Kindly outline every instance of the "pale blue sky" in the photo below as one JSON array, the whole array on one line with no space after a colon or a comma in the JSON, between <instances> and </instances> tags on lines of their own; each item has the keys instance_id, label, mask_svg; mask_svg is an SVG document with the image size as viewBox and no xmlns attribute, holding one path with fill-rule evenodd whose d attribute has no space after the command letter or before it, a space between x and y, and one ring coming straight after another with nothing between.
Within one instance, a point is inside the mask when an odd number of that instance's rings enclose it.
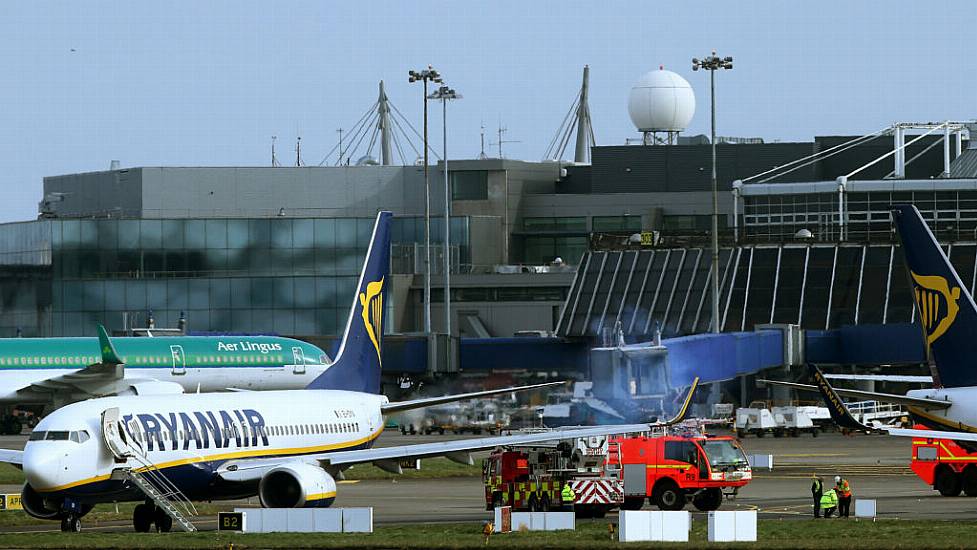
<instances>
[{"instance_id":1,"label":"pale blue sky","mask_svg":"<svg viewBox=\"0 0 977 550\"><path fill-rule=\"evenodd\" d=\"M576 93L583 64L591 64L591 107L598 144L619 144L636 135L625 107L630 86L641 74L662 64L687 78L696 89L699 107L688 133L708 133L708 75L689 70L690 58L716 50L735 57L735 70L719 75L719 134L806 141L815 135L868 133L895 121L977 118L977 5L973 2L880 1L752 2L287 2L195 2L6 2L0 21L0 183L4 192L0 221L33 219L43 176L106 169L113 158L125 165L267 165L271 135L279 136L280 159L290 164L295 135L301 133L305 162L316 165L337 140L336 128L349 128L375 99L377 81L385 79L389 98L418 125L421 90L407 83L407 70L433 64L465 98L449 106L450 158L477 156L481 120L493 131L500 117L509 129L506 157L539 160ZM440 129L439 112L431 120Z\"/></svg>"}]
</instances>

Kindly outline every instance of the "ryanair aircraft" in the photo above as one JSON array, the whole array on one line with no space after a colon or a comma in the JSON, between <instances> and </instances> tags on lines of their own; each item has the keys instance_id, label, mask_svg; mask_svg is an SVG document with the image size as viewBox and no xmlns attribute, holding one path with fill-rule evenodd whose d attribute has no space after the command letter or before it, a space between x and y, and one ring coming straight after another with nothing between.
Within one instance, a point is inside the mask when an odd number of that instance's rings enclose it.
<instances>
[{"instance_id":1,"label":"ryanair aircraft","mask_svg":"<svg viewBox=\"0 0 977 550\"><path fill-rule=\"evenodd\" d=\"M67 405L41 420L22 451L1 450L0 460L21 466L27 479L22 495L23 508L34 517L61 521L63 531L80 531L80 519L95 503L146 500L135 508L133 522L136 531L147 531L154 522L162 532L171 529L173 514L142 485L148 479L158 491L195 500L235 499L257 495L264 507L326 507L336 498L336 477L353 464L368 463L399 473L402 461L439 456L471 464L470 452L508 444L524 444L570 438L648 431L649 424L606 426L372 449L383 428L386 414L455 401L550 386L545 384L399 402L379 396L382 356L383 326L388 275L391 213L381 211L374 226L374 233L336 360L303 390L105 397ZM107 357L118 356L107 336L102 350ZM670 422L679 421L688 407L691 391L679 416Z\"/></svg>"},{"instance_id":2,"label":"ryanair aircraft","mask_svg":"<svg viewBox=\"0 0 977 550\"><path fill-rule=\"evenodd\" d=\"M952 439L972 448L977 440L977 369L973 369L973 353L977 344L977 305L917 209L912 205L894 205L892 213L903 248L917 314L931 365L933 388L912 390L903 395L834 388L827 381L828 376L812 365L811 370L816 386L776 381L767 382L803 390L820 391L837 422L844 427L868 430L875 429L861 425L850 415L841 398L869 399L905 405L915 421L926 426L931 430L881 428L877 429L896 436ZM857 379L872 379L856 375Z\"/></svg>"}]
</instances>

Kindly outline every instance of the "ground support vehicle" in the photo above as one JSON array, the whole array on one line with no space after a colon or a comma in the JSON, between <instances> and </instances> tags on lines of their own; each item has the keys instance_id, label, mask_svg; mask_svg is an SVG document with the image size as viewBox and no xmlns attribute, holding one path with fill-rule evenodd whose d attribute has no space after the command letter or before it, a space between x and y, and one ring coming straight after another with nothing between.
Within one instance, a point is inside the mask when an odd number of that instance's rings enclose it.
<instances>
[{"instance_id":1,"label":"ground support vehicle","mask_svg":"<svg viewBox=\"0 0 977 550\"><path fill-rule=\"evenodd\" d=\"M620 460L616 444L609 444L607 437L587 437L551 445L515 446L496 449L483 463L486 510L501 506L510 506L515 510L543 511L563 509L561 490L568 483L575 492L574 511L581 516L600 517L623 502L623 489L620 478Z\"/></svg>"},{"instance_id":2,"label":"ground support vehicle","mask_svg":"<svg viewBox=\"0 0 977 550\"><path fill-rule=\"evenodd\" d=\"M819 425L815 422L820 420L822 416L830 417L827 408L807 406L791 406L773 407L770 412L778 424L773 433L775 437L781 437L787 435L791 437L797 437L803 432L809 432L814 437L818 437ZM823 413L818 409L823 409Z\"/></svg>"},{"instance_id":3,"label":"ground support vehicle","mask_svg":"<svg viewBox=\"0 0 977 550\"><path fill-rule=\"evenodd\" d=\"M612 439L610 443L617 443L621 454L622 477L624 484L624 499L621 510L639 510L646 500L664 510L681 510L690 501L698 509L704 511L716 510L720 507L725 497L731 497L752 479L752 471L742 449L735 438L728 436L710 436L702 434L666 434Z\"/></svg>"},{"instance_id":4,"label":"ground support vehicle","mask_svg":"<svg viewBox=\"0 0 977 550\"><path fill-rule=\"evenodd\" d=\"M764 402L752 402L749 407L744 407L736 409L736 417L734 426L737 434L740 438L744 437L748 434L753 434L758 437L762 437L768 433L775 434L779 432L780 427L773 415Z\"/></svg>"},{"instance_id":5,"label":"ground support vehicle","mask_svg":"<svg viewBox=\"0 0 977 550\"><path fill-rule=\"evenodd\" d=\"M977 496L977 452L971 452L951 440L920 438L914 438L912 455L911 468L917 476L944 496L954 497L964 493L968 496ZM926 430L926 426L916 425L913 429Z\"/></svg>"}]
</instances>

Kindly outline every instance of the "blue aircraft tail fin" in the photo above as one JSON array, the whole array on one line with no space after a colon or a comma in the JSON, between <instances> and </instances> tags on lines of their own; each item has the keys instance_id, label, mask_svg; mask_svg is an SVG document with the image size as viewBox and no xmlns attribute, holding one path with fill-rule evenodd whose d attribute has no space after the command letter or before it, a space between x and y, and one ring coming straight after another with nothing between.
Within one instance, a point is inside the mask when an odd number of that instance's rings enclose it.
<instances>
[{"instance_id":1,"label":"blue aircraft tail fin","mask_svg":"<svg viewBox=\"0 0 977 550\"><path fill-rule=\"evenodd\" d=\"M915 206L909 204L892 206L892 214L903 248L918 319L923 332L925 342L935 368L934 380L935 386L950 387L977 386L977 370L973 366L973 352L977 346L977 308L967 286L963 283L940 245Z\"/></svg>"},{"instance_id":2,"label":"blue aircraft tail fin","mask_svg":"<svg viewBox=\"0 0 977 550\"><path fill-rule=\"evenodd\" d=\"M382 350L387 288L389 284L390 242L392 213L383 211L377 214L372 236L338 352L333 363L319 376L308 385L308 389L329 389L379 393L382 361Z\"/></svg>"}]
</instances>

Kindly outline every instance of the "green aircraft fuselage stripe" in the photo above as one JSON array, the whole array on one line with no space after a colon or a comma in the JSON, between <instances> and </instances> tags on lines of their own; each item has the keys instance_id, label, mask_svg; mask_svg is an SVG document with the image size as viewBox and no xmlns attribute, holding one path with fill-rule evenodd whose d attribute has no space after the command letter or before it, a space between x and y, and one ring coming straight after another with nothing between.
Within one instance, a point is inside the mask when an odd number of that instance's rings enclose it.
<instances>
[{"instance_id":1,"label":"green aircraft fuselage stripe","mask_svg":"<svg viewBox=\"0 0 977 550\"><path fill-rule=\"evenodd\" d=\"M292 348L301 347L305 363L319 363L323 351L312 344L287 338L263 336L192 337L113 337L110 346L101 346L98 337L56 338L12 338L0 339L0 370L59 369L79 369L102 360L103 353L110 354L113 348L128 368L172 368L174 362L179 361L187 367L231 367L236 366L255 367L296 363Z\"/></svg>"}]
</instances>

